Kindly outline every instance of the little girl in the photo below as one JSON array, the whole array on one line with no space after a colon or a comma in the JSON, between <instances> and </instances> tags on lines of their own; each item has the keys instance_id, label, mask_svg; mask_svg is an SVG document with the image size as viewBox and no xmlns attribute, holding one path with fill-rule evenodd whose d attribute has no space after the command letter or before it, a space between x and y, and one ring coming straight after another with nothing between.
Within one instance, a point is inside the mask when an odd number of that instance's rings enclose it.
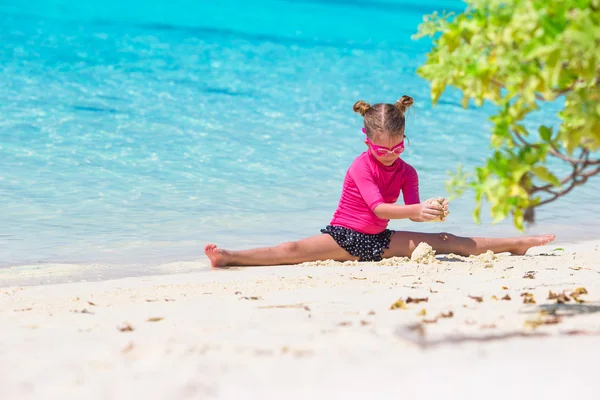
<instances>
[{"instance_id":1,"label":"little girl","mask_svg":"<svg viewBox=\"0 0 600 400\"><path fill-rule=\"evenodd\" d=\"M376 104L372 106L361 100L354 105L353 109L364 117L365 144L369 148L356 158L346 173L339 205L329 226L321 230L322 234L297 241L284 243L277 246L239 251L219 250L215 244L206 244L205 251L213 267L238 266L280 265L297 264L310 261L325 260L347 261L351 260L374 261L396 256L410 256L419 243L426 242L439 254L453 253L465 256L481 254L491 250L497 253L509 252L515 255L524 255L530 247L544 245L554 240L554 235L501 238L460 237L447 233L432 234L404 231L393 231L386 228L390 219L409 219L414 222L423 222L435 219L447 210L448 202L439 203L428 200L420 202L418 187L418 178L416 170L399 157L404 150L405 128L405 112L414 103L410 96L403 96L394 104ZM401 191L403 195L404 205L396 204Z\"/></svg>"}]
</instances>

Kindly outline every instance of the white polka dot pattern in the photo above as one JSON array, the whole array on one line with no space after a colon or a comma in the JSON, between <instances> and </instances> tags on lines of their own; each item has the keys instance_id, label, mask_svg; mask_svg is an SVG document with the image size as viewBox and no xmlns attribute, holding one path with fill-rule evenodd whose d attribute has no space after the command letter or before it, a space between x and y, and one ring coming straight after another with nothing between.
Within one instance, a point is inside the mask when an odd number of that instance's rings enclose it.
<instances>
[{"instance_id":1,"label":"white polka dot pattern","mask_svg":"<svg viewBox=\"0 0 600 400\"><path fill-rule=\"evenodd\" d=\"M359 261L381 261L385 249L389 248L391 237L394 233L392 230L386 229L380 233L376 234L364 234L345 227L328 225L325 229L321 229L321 233L327 234L331 235L338 245L355 257L359 257Z\"/></svg>"}]
</instances>

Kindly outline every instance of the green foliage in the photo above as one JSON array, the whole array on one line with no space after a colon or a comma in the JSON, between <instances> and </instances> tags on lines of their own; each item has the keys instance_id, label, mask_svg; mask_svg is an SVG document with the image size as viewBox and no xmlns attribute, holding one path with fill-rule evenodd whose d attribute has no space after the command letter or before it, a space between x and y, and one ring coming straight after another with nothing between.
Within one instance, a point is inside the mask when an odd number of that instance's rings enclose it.
<instances>
[{"instance_id":1,"label":"green foliage","mask_svg":"<svg viewBox=\"0 0 600 400\"><path fill-rule=\"evenodd\" d=\"M478 220L483 199L489 201L494 221L500 221L512 213L515 226L522 231L524 221L533 222L533 208L558 198L600 171L600 160L589 157L600 148L600 0L468 0L465 12L457 15L427 15L415 37L433 36L434 45L425 62L418 70L418 74L430 82L432 100L435 105L447 87L458 88L463 94L463 108L471 101L479 107L486 101L497 106L497 113L490 118L493 125L491 135L492 156L470 176L460 171L446 184L452 194L462 194L467 186L474 190L476 203L474 218ZM537 132L529 132L524 125L525 118L531 113L562 97L563 109L558 113L561 123L559 127L540 126ZM549 156L558 158L574 169L570 175L560 180L546 165Z\"/></svg>"}]
</instances>

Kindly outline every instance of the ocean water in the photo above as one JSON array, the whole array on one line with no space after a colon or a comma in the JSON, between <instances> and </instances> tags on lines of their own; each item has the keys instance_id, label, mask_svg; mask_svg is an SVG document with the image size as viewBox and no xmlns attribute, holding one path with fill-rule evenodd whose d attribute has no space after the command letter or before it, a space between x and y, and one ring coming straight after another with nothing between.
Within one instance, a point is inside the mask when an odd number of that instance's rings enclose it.
<instances>
[{"instance_id":1,"label":"ocean water","mask_svg":"<svg viewBox=\"0 0 600 400\"><path fill-rule=\"evenodd\" d=\"M352 106L359 98L371 102L392 102L406 93L417 100L406 129L411 142L403 157L419 170L422 198L444 195L445 174L462 162L467 168L481 163L489 152L489 116L493 109L460 108L460 93L448 91L435 109L431 104L428 85L415 74L431 44L428 40L411 40L424 14L437 10L460 11L465 7L461 1L411 1L322 0L209 1L176 0L83 2L72 0L0 0L0 267L64 263L83 265L101 264L123 269L136 265L153 266L175 261L203 260L203 245L210 242L233 249L274 244L315 234L328 223L338 201L344 173L354 158L364 150L360 116L352 112ZM599 238L598 203L589 201L598 189L598 179L592 179L589 184L537 213L538 221L528 232L556 232L560 241ZM445 225L392 221L391 228L434 232L441 229L460 234L499 235L519 233L507 222L492 226L488 217L478 226L471 219L472 194L452 202L450 218ZM530 123L552 120L555 107L535 115Z\"/></svg>"}]
</instances>

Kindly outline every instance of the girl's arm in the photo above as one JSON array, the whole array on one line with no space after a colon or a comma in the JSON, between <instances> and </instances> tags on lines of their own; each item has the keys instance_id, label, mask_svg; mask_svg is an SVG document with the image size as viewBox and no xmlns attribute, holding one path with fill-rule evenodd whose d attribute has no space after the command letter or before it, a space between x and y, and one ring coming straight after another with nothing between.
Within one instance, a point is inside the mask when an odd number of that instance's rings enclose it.
<instances>
[{"instance_id":1,"label":"girl's arm","mask_svg":"<svg viewBox=\"0 0 600 400\"><path fill-rule=\"evenodd\" d=\"M379 218L386 219L405 219L407 218L415 222L422 222L434 219L441 214L442 208L439 204L424 202L418 204L404 205L383 203L376 206L373 211Z\"/></svg>"},{"instance_id":2,"label":"girl's arm","mask_svg":"<svg viewBox=\"0 0 600 400\"><path fill-rule=\"evenodd\" d=\"M372 210L376 216L382 219L410 219L416 222L422 222L419 219L421 204L416 204L406 205L394 204L382 203L378 205Z\"/></svg>"}]
</instances>

